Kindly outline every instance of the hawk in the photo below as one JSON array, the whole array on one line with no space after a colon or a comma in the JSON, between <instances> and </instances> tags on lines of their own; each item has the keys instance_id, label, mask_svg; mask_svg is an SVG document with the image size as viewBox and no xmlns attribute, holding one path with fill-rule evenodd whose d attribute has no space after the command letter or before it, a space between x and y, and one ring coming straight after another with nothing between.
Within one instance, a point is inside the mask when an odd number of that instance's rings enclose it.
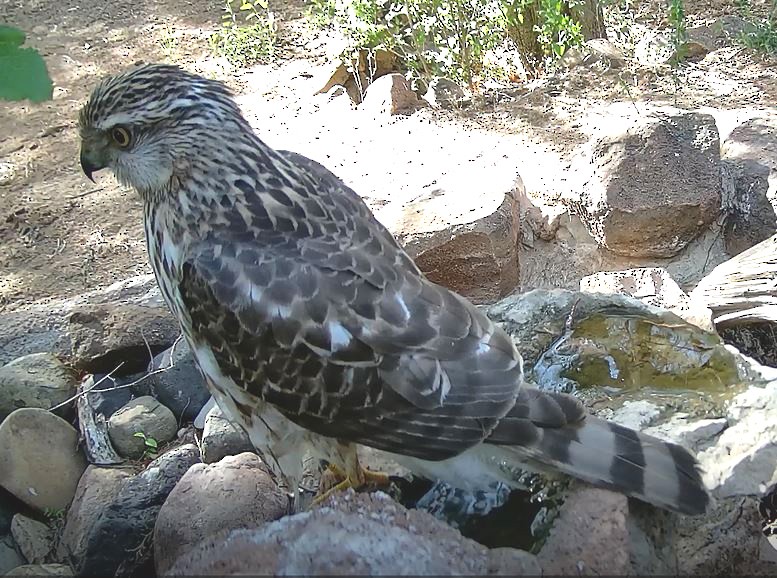
<instances>
[{"instance_id":1,"label":"hawk","mask_svg":"<svg viewBox=\"0 0 777 578\"><path fill-rule=\"evenodd\" d=\"M247 430L253 443L297 489L307 451L341 468L347 484L361 485L369 476L357 461L357 443L380 450L416 474L472 491L499 482L516 485L504 466L563 473L681 513L700 514L710 501L695 460L685 449L588 415L575 397L541 391L523 384L522 359L510 337L465 298L426 279L384 226L380 224L360 197L325 167L299 154L271 149L253 132L226 86L170 65L146 65L99 82L80 112L81 166L87 176L107 166L122 184L131 185L143 199L145 231L150 262L164 298L179 323L208 386L223 411Z\"/></svg>"}]
</instances>

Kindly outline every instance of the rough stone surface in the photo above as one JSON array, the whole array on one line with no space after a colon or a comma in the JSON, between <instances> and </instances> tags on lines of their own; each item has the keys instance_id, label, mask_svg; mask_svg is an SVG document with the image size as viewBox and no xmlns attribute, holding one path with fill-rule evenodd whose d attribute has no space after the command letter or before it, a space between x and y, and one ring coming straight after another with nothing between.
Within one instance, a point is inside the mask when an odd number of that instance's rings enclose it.
<instances>
[{"instance_id":1,"label":"rough stone surface","mask_svg":"<svg viewBox=\"0 0 777 578\"><path fill-rule=\"evenodd\" d=\"M7 535L8 536L0 536L0 575L3 575L7 572L25 563L24 559L18 550L11 536Z\"/></svg>"},{"instance_id":2,"label":"rough stone surface","mask_svg":"<svg viewBox=\"0 0 777 578\"><path fill-rule=\"evenodd\" d=\"M36 564L34 565L26 565L20 566L5 574L5 576L73 576L73 572L69 566L62 564Z\"/></svg>"},{"instance_id":3,"label":"rough stone surface","mask_svg":"<svg viewBox=\"0 0 777 578\"><path fill-rule=\"evenodd\" d=\"M74 374L55 355L48 353L37 353L18 358L0 368L0 422L14 410L24 407L34 407L44 409L49 409L69 399L74 393L77 382Z\"/></svg>"},{"instance_id":4,"label":"rough stone surface","mask_svg":"<svg viewBox=\"0 0 777 578\"><path fill-rule=\"evenodd\" d=\"M721 434L713 445L697 456L704 470L704 480L715 496L722 498L734 496L757 496L777 482L777 445L774 441L777 437L777 382L771 382L765 388L753 386L735 398L728 407L726 418L728 427Z\"/></svg>"},{"instance_id":5,"label":"rough stone surface","mask_svg":"<svg viewBox=\"0 0 777 578\"><path fill-rule=\"evenodd\" d=\"M124 483L113 501L107 506L94 524L87 538L83 558L73 565L77 575L101 575L130 574L148 562L152 553L152 537L154 525L159 511L170 492L189 468L199 461L199 452L196 446L189 444L177 448L161 456L149 464L147 469Z\"/></svg>"},{"instance_id":6,"label":"rough stone surface","mask_svg":"<svg viewBox=\"0 0 777 578\"><path fill-rule=\"evenodd\" d=\"M217 462L226 456L231 456L247 452L253 452L254 448L245 429L229 421L223 414L220 408L216 405L211 410L206 417L202 439L200 445L202 453L202 461L207 464Z\"/></svg>"},{"instance_id":7,"label":"rough stone surface","mask_svg":"<svg viewBox=\"0 0 777 578\"><path fill-rule=\"evenodd\" d=\"M467 223L458 223L433 232L415 232L413 223L428 225L427 218L434 220L435 212L442 209L436 199L419 199L415 209L411 205L404 210L410 220L404 226L396 227L404 232L397 235L406 250L429 279L454 290L476 303L490 303L512 292L518 285L519 277L517 241L520 224L517 205L513 194L502 195L500 205L493 204L483 212L483 216ZM446 195L442 195L441 199L444 203Z\"/></svg>"},{"instance_id":8,"label":"rough stone surface","mask_svg":"<svg viewBox=\"0 0 777 578\"><path fill-rule=\"evenodd\" d=\"M568 495L550 534L538 555L538 559L546 575L625 575L630 573L631 563L629 531L627 527L628 501L624 495L606 490L588 487L578 487Z\"/></svg>"},{"instance_id":9,"label":"rough stone surface","mask_svg":"<svg viewBox=\"0 0 777 578\"><path fill-rule=\"evenodd\" d=\"M166 350L153 359L152 369L167 368L164 372L154 375L149 381L152 388L153 396L173 412L177 419L181 421L190 421L194 419L208 400L210 396L201 374L195 363L193 356L185 340L181 340L172 348Z\"/></svg>"},{"instance_id":10,"label":"rough stone surface","mask_svg":"<svg viewBox=\"0 0 777 578\"><path fill-rule=\"evenodd\" d=\"M54 536L52 530L45 524L21 514L14 515L11 529L12 535L21 553L29 564L36 564L44 562L47 556L52 550Z\"/></svg>"},{"instance_id":11,"label":"rough stone surface","mask_svg":"<svg viewBox=\"0 0 777 578\"><path fill-rule=\"evenodd\" d=\"M441 77L431 79L427 90L423 97L429 104L436 108L451 108L461 104L466 95L463 89L455 82L449 79Z\"/></svg>"},{"instance_id":12,"label":"rough stone surface","mask_svg":"<svg viewBox=\"0 0 777 578\"><path fill-rule=\"evenodd\" d=\"M727 216L724 228L724 236L728 253L735 255L770 237L777 232L777 116L749 120L735 128L721 146L721 155L729 167L730 189L727 193L725 201Z\"/></svg>"},{"instance_id":13,"label":"rough stone surface","mask_svg":"<svg viewBox=\"0 0 777 578\"><path fill-rule=\"evenodd\" d=\"M94 528L109 505L114 502L124 482L134 474L133 470L126 468L113 468L99 467L90 465L84 473L79 482L72 504L67 513L64 528L57 547L57 559L69 561L74 567L82 566Z\"/></svg>"},{"instance_id":14,"label":"rough stone surface","mask_svg":"<svg viewBox=\"0 0 777 578\"><path fill-rule=\"evenodd\" d=\"M660 408L654 404L645 400L627 401L613 413L609 420L634 430L641 430L653 422L660 414Z\"/></svg>"},{"instance_id":15,"label":"rough stone surface","mask_svg":"<svg viewBox=\"0 0 777 578\"><path fill-rule=\"evenodd\" d=\"M122 370L129 372L144 370L149 360L143 337L158 351L170 346L179 334L179 326L167 309L158 290L153 275L142 275L112 284L108 287L71 298L58 300L44 300L0 314L0 362L6 363L18 357L32 353L51 352L81 368L96 372L113 370L120 359L126 362ZM136 366L133 370L131 360L136 359Z\"/></svg>"},{"instance_id":16,"label":"rough stone surface","mask_svg":"<svg viewBox=\"0 0 777 578\"><path fill-rule=\"evenodd\" d=\"M393 73L379 77L368 86L364 99L359 108L363 112L378 115L406 115L411 114L417 109L429 105L424 101L420 100L415 92L411 90L403 74Z\"/></svg>"},{"instance_id":17,"label":"rough stone surface","mask_svg":"<svg viewBox=\"0 0 777 578\"><path fill-rule=\"evenodd\" d=\"M697 302L693 302L685 292L676 283L664 268L639 268L622 271L614 271L600 272L584 277L580 282L580 290L585 292L623 294L630 295L652 306L668 309L687 321L706 330L715 330L711 318L712 314L710 310Z\"/></svg>"},{"instance_id":18,"label":"rough stone surface","mask_svg":"<svg viewBox=\"0 0 777 578\"><path fill-rule=\"evenodd\" d=\"M721 205L721 175L718 131L713 117L705 114L692 113L661 117L643 117L622 132L601 137L594 145L590 160L593 164L593 177L583 186L580 198L569 201L599 244L618 254L631 257L672 257L709 226L718 215Z\"/></svg>"},{"instance_id":19,"label":"rough stone surface","mask_svg":"<svg viewBox=\"0 0 777 578\"><path fill-rule=\"evenodd\" d=\"M21 503L10 494L0 487L0 536L9 533L13 517L22 507Z\"/></svg>"},{"instance_id":20,"label":"rough stone surface","mask_svg":"<svg viewBox=\"0 0 777 578\"><path fill-rule=\"evenodd\" d=\"M506 573L526 569L530 575L539 575L541 571L531 555L506 556L504 552L497 552L493 560L488 549L460 535L457 531L424 512L407 510L383 494L356 494L348 492L334 495L321 507L311 511L287 517L257 529L227 531L205 540L178 560L166 575L228 574L232 573L265 574L357 574L362 575L393 574L433 575ZM509 561L512 566L506 570L498 565Z\"/></svg>"},{"instance_id":21,"label":"rough stone surface","mask_svg":"<svg viewBox=\"0 0 777 578\"><path fill-rule=\"evenodd\" d=\"M86 459L78 446L78 432L64 420L47 411L36 408L25 408L14 411L0 426L0 481L0 485L25 503L41 511L47 508L58 510L66 508L73 498L78 481L87 465Z\"/></svg>"},{"instance_id":22,"label":"rough stone surface","mask_svg":"<svg viewBox=\"0 0 777 578\"><path fill-rule=\"evenodd\" d=\"M285 493L277 487L266 467L257 455L250 453L243 453L235 456L230 456L213 465L196 464L190 468L167 498L159 513L154 530L154 558L158 576L165 574L178 557L204 539L220 531L241 528L255 528L288 514L289 503Z\"/></svg>"},{"instance_id":23,"label":"rough stone surface","mask_svg":"<svg viewBox=\"0 0 777 578\"><path fill-rule=\"evenodd\" d=\"M111 416L108 421L108 432L113 446L121 456L135 459L141 457L146 449L144 439L133 434L142 433L148 438L153 438L159 444L165 443L175 438L178 429L176 418L170 410L151 396L145 396L134 399Z\"/></svg>"}]
</instances>

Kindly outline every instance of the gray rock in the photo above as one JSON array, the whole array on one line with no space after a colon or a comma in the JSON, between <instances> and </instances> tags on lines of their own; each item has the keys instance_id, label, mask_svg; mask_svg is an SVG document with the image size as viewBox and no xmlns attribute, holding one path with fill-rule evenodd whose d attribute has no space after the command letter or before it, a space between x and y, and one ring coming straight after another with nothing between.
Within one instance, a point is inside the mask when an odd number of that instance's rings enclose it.
<instances>
[{"instance_id":1,"label":"gray rock","mask_svg":"<svg viewBox=\"0 0 777 578\"><path fill-rule=\"evenodd\" d=\"M689 420L687 414L676 414L667 422L656 426L645 428L644 433L679 444L694 451L698 452L714 443L716 436L728 427L728 421L724 418L693 420Z\"/></svg>"},{"instance_id":2,"label":"gray rock","mask_svg":"<svg viewBox=\"0 0 777 578\"><path fill-rule=\"evenodd\" d=\"M629 295L638 299L647 304L669 310L685 320L703 329L711 331L715 329L711 319L712 314L710 310L703 305L693 301L677 284L665 269L656 267L631 269L620 271L603 271L584 277L580 282L580 290L585 292L619 294Z\"/></svg>"},{"instance_id":3,"label":"gray rock","mask_svg":"<svg viewBox=\"0 0 777 578\"><path fill-rule=\"evenodd\" d=\"M52 530L45 524L21 514L16 514L13 519L11 531L18 548L26 560L30 564L38 564L44 562L46 558L52 549L54 536Z\"/></svg>"},{"instance_id":4,"label":"gray rock","mask_svg":"<svg viewBox=\"0 0 777 578\"><path fill-rule=\"evenodd\" d=\"M590 159L594 173L583 187L580 196L569 201L570 205L580 216L590 233L600 245L620 255L644 258L671 257L677 254L712 223L719 213L721 205L721 173L718 131L713 116L697 113L660 117L643 117L625 129L596 140Z\"/></svg>"},{"instance_id":5,"label":"gray rock","mask_svg":"<svg viewBox=\"0 0 777 578\"><path fill-rule=\"evenodd\" d=\"M56 300L47 299L0 313L0 362L6 363L18 357L32 353L50 352L60 356L77 367L96 372L113 370L121 359L125 362L123 372L143 371L149 362L144 337L154 350L160 351L171 345L180 332L179 325L169 312L160 295L153 275L142 275L115 283L106 288L93 291L71 298Z\"/></svg>"},{"instance_id":6,"label":"gray rock","mask_svg":"<svg viewBox=\"0 0 777 578\"><path fill-rule=\"evenodd\" d=\"M427 106L428 103L419 99L417 94L411 90L403 75L396 73L391 73L380 77L373 81L368 87L363 101L359 107L360 111L369 113L377 116L386 115L410 115L418 109Z\"/></svg>"},{"instance_id":7,"label":"gray rock","mask_svg":"<svg viewBox=\"0 0 777 578\"><path fill-rule=\"evenodd\" d=\"M538 556L538 560L546 575L625 575L631 573L631 547L627 521L629 511L627 498L623 495L607 490L584 486L577 488L568 494L550 533Z\"/></svg>"},{"instance_id":8,"label":"gray rock","mask_svg":"<svg viewBox=\"0 0 777 578\"><path fill-rule=\"evenodd\" d=\"M289 504L285 493L279 489L266 467L257 455L250 453L243 453L236 456L230 456L213 465L196 464L189 469L167 498L159 513L154 530L154 559L158 575L164 575L178 557L204 539L220 531L241 528L256 528L281 517L288 513Z\"/></svg>"},{"instance_id":9,"label":"gray rock","mask_svg":"<svg viewBox=\"0 0 777 578\"><path fill-rule=\"evenodd\" d=\"M99 467L90 465L81 477L71 506L68 510L65 520L65 525L57 547L57 559L70 562L74 567L84 566L89 543L95 528L105 511L116 499L123 485L134 473L132 469Z\"/></svg>"},{"instance_id":10,"label":"gray rock","mask_svg":"<svg viewBox=\"0 0 777 578\"><path fill-rule=\"evenodd\" d=\"M87 394L90 406L96 412L102 415L106 420L118 410L125 405L130 402L133 397L133 388L120 386L134 382L141 375L134 375L120 378L97 373L93 375L93 383L101 382L95 389L106 390Z\"/></svg>"},{"instance_id":11,"label":"gray rock","mask_svg":"<svg viewBox=\"0 0 777 578\"><path fill-rule=\"evenodd\" d=\"M152 538L154 525L159 511L168 495L190 467L199 461L199 452L196 446L190 444L179 447L164 454L149 464L147 469L124 483L115 498L102 512L86 538L82 558L74 562L74 568L77 575L101 575L130 574L148 562L152 553Z\"/></svg>"},{"instance_id":12,"label":"gray rock","mask_svg":"<svg viewBox=\"0 0 777 578\"><path fill-rule=\"evenodd\" d=\"M211 397L202 408L198 414L195 418L193 422L194 427L201 430L204 429L205 423L207 416L213 408L217 406L215 399Z\"/></svg>"},{"instance_id":13,"label":"gray rock","mask_svg":"<svg viewBox=\"0 0 777 578\"><path fill-rule=\"evenodd\" d=\"M460 105L466 96L464 90L455 82L449 79L441 77L436 77L431 80L427 90L423 97L431 105L436 108L448 108Z\"/></svg>"},{"instance_id":14,"label":"gray rock","mask_svg":"<svg viewBox=\"0 0 777 578\"><path fill-rule=\"evenodd\" d=\"M765 117L748 120L735 128L721 146L721 155L728 165L730 186L725 198L725 205L727 217L724 228L724 236L729 254L736 255L777 233L777 180L773 175L777 174L777 116L770 115Z\"/></svg>"},{"instance_id":15,"label":"gray rock","mask_svg":"<svg viewBox=\"0 0 777 578\"><path fill-rule=\"evenodd\" d=\"M37 353L18 358L0 368L0 422L15 410L24 407L31 407L49 409L67 400L74 394L77 383L75 376L55 355L48 353ZM66 408L60 411L61 415Z\"/></svg>"},{"instance_id":16,"label":"gray rock","mask_svg":"<svg viewBox=\"0 0 777 578\"><path fill-rule=\"evenodd\" d=\"M14 515L23 507L19 501L17 500L9 493L0 488L0 536L7 534L10 532L11 523Z\"/></svg>"},{"instance_id":17,"label":"gray rock","mask_svg":"<svg viewBox=\"0 0 777 578\"><path fill-rule=\"evenodd\" d=\"M760 496L765 489L777 483L777 446L774 442L777 437L777 382L772 382L765 387L752 386L732 401L726 413L727 426L713 445L697 456L704 470L704 481L716 497L723 498L737 496Z\"/></svg>"},{"instance_id":18,"label":"gray rock","mask_svg":"<svg viewBox=\"0 0 777 578\"><path fill-rule=\"evenodd\" d=\"M204 541L181 556L166 575L244 574L348 574L369 575L388 574L397 575L504 574L525 571L527 575L539 575L542 570L530 554L507 555L503 550L493 554L485 547L460 535L457 531L423 512L407 510L382 493L358 494L350 492L334 494L322 507L282 519L253 530L243 529L222 532Z\"/></svg>"},{"instance_id":19,"label":"gray rock","mask_svg":"<svg viewBox=\"0 0 777 578\"><path fill-rule=\"evenodd\" d=\"M78 445L78 432L64 420L49 412L36 408L24 408L15 411L0 424L0 471L0 485L25 503L40 511L47 509L60 510L66 508L73 498L78 482L88 463Z\"/></svg>"},{"instance_id":20,"label":"gray rock","mask_svg":"<svg viewBox=\"0 0 777 578\"><path fill-rule=\"evenodd\" d=\"M150 381L153 391L153 395L161 402L170 409L179 421L192 421L211 396L196 365L188 345L185 340L181 340L172 348L166 350L153 359L152 369L167 368L164 372L154 375Z\"/></svg>"},{"instance_id":21,"label":"gray rock","mask_svg":"<svg viewBox=\"0 0 777 578\"><path fill-rule=\"evenodd\" d=\"M217 462L226 456L236 455L245 452L253 452L254 448L247 433L243 428L227 419L223 414L220 408L216 405L211 410L206 417L203 434L200 446L202 453L202 461L207 464Z\"/></svg>"},{"instance_id":22,"label":"gray rock","mask_svg":"<svg viewBox=\"0 0 777 578\"><path fill-rule=\"evenodd\" d=\"M69 566L62 564L37 564L33 565L25 565L17 567L4 575L7 576L36 576L40 577L45 576L73 576L74 574Z\"/></svg>"},{"instance_id":23,"label":"gray rock","mask_svg":"<svg viewBox=\"0 0 777 578\"><path fill-rule=\"evenodd\" d=\"M134 435L141 432L146 438L152 438L160 445L174 439L178 430L176 418L170 410L151 396L143 396L131 401L111 416L108 421L108 432L113 446L121 456L133 459L140 458L147 449L144 438Z\"/></svg>"},{"instance_id":24,"label":"gray rock","mask_svg":"<svg viewBox=\"0 0 777 578\"><path fill-rule=\"evenodd\" d=\"M0 575L3 575L9 571L26 563L18 550L11 536L7 535L8 536L0 536Z\"/></svg>"},{"instance_id":25,"label":"gray rock","mask_svg":"<svg viewBox=\"0 0 777 578\"><path fill-rule=\"evenodd\" d=\"M660 408L654 404L645 400L627 401L613 413L609 420L631 429L637 430L641 430L652 423L660 414Z\"/></svg>"}]
</instances>

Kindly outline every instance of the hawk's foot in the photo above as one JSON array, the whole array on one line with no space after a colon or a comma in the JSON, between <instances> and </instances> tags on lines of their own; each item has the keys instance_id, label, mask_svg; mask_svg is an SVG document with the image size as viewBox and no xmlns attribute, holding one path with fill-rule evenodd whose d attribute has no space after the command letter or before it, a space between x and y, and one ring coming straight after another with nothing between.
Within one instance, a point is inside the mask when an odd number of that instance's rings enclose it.
<instances>
[{"instance_id":1,"label":"hawk's foot","mask_svg":"<svg viewBox=\"0 0 777 578\"><path fill-rule=\"evenodd\" d=\"M318 505L337 492L346 490L350 488L357 490L365 487L382 488L390 486L390 476L384 473L368 470L357 464L353 472L346 473L341 467L334 464L330 464L322 476L321 483L318 496L313 500L312 505Z\"/></svg>"}]
</instances>

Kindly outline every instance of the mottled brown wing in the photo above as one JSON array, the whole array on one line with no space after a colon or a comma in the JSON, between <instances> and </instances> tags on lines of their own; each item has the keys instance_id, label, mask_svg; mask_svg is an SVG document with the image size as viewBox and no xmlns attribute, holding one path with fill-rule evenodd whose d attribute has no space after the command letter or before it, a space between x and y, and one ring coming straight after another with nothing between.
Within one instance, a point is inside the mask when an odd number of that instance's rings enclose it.
<instances>
[{"instance_id":1,"label":"mottled brown wing","mask_svg":"<svg viewBox=\"0 0 777 578\"><path fill-rule=\"evenodd\" d=\"M270 402L296 423L316 432L402 454L434 460L448 458L483 440L513 405L522 379L522 365L510 338L467 301L420 276L414 268L395 267L393 251L366 253L363 247L323 255L321 243L301 241L268 246L223 240L206 244L184 264L180 290L191 319L194 338L210 346L222 370L245 390Z\"/></svg>"}]
</instances>

